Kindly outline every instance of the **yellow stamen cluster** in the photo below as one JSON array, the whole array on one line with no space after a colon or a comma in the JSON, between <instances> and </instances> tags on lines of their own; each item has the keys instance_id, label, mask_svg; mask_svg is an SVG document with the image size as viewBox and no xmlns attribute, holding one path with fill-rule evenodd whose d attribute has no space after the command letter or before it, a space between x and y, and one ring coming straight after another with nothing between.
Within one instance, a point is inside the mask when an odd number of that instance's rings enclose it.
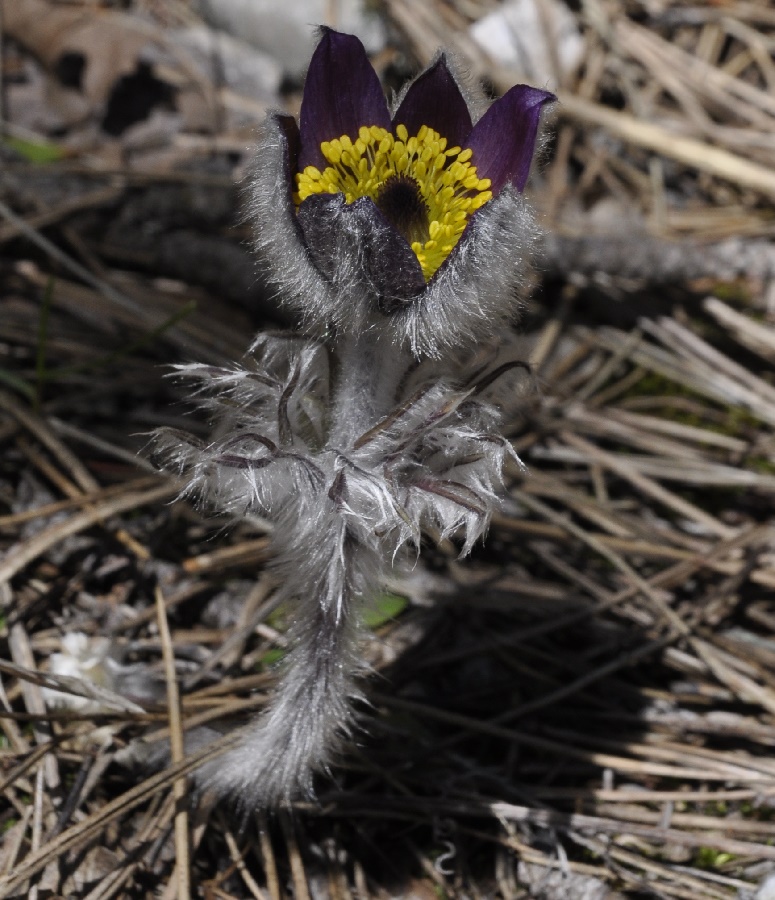
<instances>
[{"instance_id":1,"label":"yellow stamen cluster","mask_svg":"<svg viewBox=\"0 0 775 900\"><path fill-rule=\"evenodd\" d=\"M296 176L297 193L293 197L297 205L311 195L322 193L343 193L348 204L361 197L369 197L377 202L380 192L391 178L401 176L414 180L427 210L427 240L412 241L411 246L419 261L426 280L430 279L457 243L471 215L492 198L490 179L480 179L471 160L471 149L447 148L447 139L423 124L416 136L409 137L406 127L398 124L395 135L380 127L360 127L356 141L346 135L321 144L322 154L330 165L322 171L311 165Z\"/></svg>"}]
</instances>

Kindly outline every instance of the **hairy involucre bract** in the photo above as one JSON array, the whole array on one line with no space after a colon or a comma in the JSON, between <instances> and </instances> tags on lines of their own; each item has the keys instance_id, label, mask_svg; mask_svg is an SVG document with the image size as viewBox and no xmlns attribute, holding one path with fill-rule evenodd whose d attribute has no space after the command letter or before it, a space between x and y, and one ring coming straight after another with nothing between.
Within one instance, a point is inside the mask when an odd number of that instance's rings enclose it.
<instances>
[{"instance_id":1,"label":"hairy involucre bract","mask_svg":"<svg viewBox=\"0 0 775 900\"><path fill-rule=\"evenodd\" d=\"M298 312L303 326L299 333L259 335L242 364L226 367L183 365L177 371L215 420L214 437L205 443L175 429L160 429L154 440L162 465L185 476L188 495L234 517L257 514L271 521L274 567L281 598L293 616L291 646L271 708L245 730L241 743L203 771L204 782L248 807L279 805L311 792L314 773L326 768L352 727L352 700L358 696L360 611L378 591L386 573L408 550L418 554L423 532L462 539L462 555L485 533L496 501L504 459L515 452L499 432L500 414L493 387L510 365L480 349L500 337L514 317L528 284L529 255L537 230L521 194L533 154L541 109L552 95L523 86L511 90L475 123L443 54L401 96L393 118L358 39L324 30L307 77L299 129L289 117L270 115L260 137L250 199L260 258L281 302Z\"/></svg>"}]
</instances>

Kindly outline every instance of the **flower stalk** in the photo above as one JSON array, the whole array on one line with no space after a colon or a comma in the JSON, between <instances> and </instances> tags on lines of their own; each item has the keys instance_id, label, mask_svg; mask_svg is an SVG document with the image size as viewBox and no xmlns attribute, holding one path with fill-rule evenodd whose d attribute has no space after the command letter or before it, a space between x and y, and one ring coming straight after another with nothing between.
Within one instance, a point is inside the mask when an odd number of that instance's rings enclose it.
<instances>
[{"instance_id":1,"label":"flower stalk","mask_svg":"<svg viewBox=\"0 0 775 900\"><path fill-rule=\"evenodd\" d=\"M516 363L504 363L493 348L516 313L529 282L529 254L537 232L522 194L535 147L541 110L553 95L521 85L514 88L475 121L457 80L443 54L406 89L391 116L377 78L358 39L324 29L307 76L299 126L287 116L270 115L261 137L251 192L258 250L279 298L301 316L300 334L259 335L242 366L179 366L181 375L195 383L218 428L208 444L167 428L155 436L163 464L187 477L187 493L237 517L257 512L273 521L274 564L283 601L293 613L292 647L269 712L247 728L241 743L202 772L207 784L249 806L278 806L312 790L313 774L327 767L353 726L352 699L358 695L360 617L390 568L409 546L418 552L423 531L462 539L461 556L485 533L497 498L504 458L515 453L499 432L498 388Z\"/></svg>"}]
</instances>

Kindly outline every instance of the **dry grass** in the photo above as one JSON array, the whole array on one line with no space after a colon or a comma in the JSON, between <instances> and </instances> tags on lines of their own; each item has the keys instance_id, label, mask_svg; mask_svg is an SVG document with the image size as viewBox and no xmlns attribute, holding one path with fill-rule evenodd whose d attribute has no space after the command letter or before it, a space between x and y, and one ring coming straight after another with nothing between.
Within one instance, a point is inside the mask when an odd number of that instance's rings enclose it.
<instances>
[{"instance_id":1,"label":"dry grass","mask_svg":"<svg viewBox=\"0 0 775 900\"><path fill-rule=\"evenodd\" d=\"M177 485L152 473L137 453L151 427L177 422L185 407L163 375L167 362L238 358L254 325L250 310L117 261L74 216L128 201L139 186L167 187L181 177L175 170L122 173L106 186L76 162L63 163L60 178L83 177L80 196L43 211L16 213L12 198L1 204L0 429L0 600L2 604L0 720L0 897L136 897L592 897L746 898L775 866L775 529L775 316L768 272L719 274L717 259L729 242L772 249L775 14L763 4L610 3L584 3L585 65L562 86L556 133L533 191L556 248L598 247L598 265L576 270L571 257L557 253L525 322L536 384L509 430L528 472L511 471L508 493L485 546L461 564L452 545L428 546L423 567L390 587L410 600L394 618L377 616L366 651L373 668L364 732L313 803L299 803L290 815L240 819L205 796L186 795L186 776L234 736L184 757L183 735L265 706L288 624L273 598L264 523L212 521L174 498ZM500 89L518 78L494 67L465 35L468 23L492 4L477 0L385 1L396 37L378 61L383 73L427 61L440 43L450 47ZM671 241L707 265L707 276L681 280L652 271L622 276L628 262L608 252L615 242L636 249ZM118 663L98 685L48 674L49 661L70 632L83 632L95 653L106 638ZM61 688L93 704L79 712L45 705L45 690ZM229 179L188 171L186 189L229 193ZM173 760L151 774L145 764L171 742ZM35 177L27 163L10 164L14 178ZM167 17L191 15L184 3L165 5Z\"/></svg>"}]
</instances>

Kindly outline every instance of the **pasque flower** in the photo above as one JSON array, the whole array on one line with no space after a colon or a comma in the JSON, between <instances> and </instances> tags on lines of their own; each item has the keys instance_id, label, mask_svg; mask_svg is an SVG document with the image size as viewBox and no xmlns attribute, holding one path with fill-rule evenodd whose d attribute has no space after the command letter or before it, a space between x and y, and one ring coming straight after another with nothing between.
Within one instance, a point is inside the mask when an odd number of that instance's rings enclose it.
<instances>
[{"instance_id":1,"label":"pasque flower","mask_svg":"<svg viewBox=\"0 0 775 900\"><path fill-rule=\"evenodd\" d=\"M493 341L513 317L526 286L535 227L522 195L534 152L542 109L553 95L525 86L514 87L473 122L469 106L443 54L400 95L392 115L359 40L325 29L309 67L299 125L289 116L270 115L260 138L250 196L259 252L280 300L300 313L302 332L258 336L244 364L229 367L181 366L181 374L195 383L217 426L209 443L167 428L155 436L163 464L187 476L189 493L236 517L255 512L272 521L277 588L294 617L292 648L271 709L246 730L242 743L202 774L210 786L249 805L276 805L311 789L313 772L325 768L352 724L351 699L357 695L359 613L408 545L419 551L422 532L461 539L464 554L486 530L497 496L504 457L515 452L500 434L495 388L516 364L498 357Z\"/></svg>"},{"instance_id":2,"label":"pasque flower","mask_svg":"<svg viewBox=\"0 0 775 900\"><path fill-rule=\"evenodd\" d=\"M325 29L308 70L298 127L293 117L269 117L256 161L252 207L258 226L258 246L286 302L296 306L308 326L362 332L367 326L386 330L395 344L408 343L415 355L435 356L500 334L505 320L513 315L516 296L524 291L535 228L522 196L534 153L542 108L555 98L550 93L521 84L512 88L472 124L472 112L443 54L402 93L391 116L377 77L358 38Z\"/></svg>"}]
</instances>

